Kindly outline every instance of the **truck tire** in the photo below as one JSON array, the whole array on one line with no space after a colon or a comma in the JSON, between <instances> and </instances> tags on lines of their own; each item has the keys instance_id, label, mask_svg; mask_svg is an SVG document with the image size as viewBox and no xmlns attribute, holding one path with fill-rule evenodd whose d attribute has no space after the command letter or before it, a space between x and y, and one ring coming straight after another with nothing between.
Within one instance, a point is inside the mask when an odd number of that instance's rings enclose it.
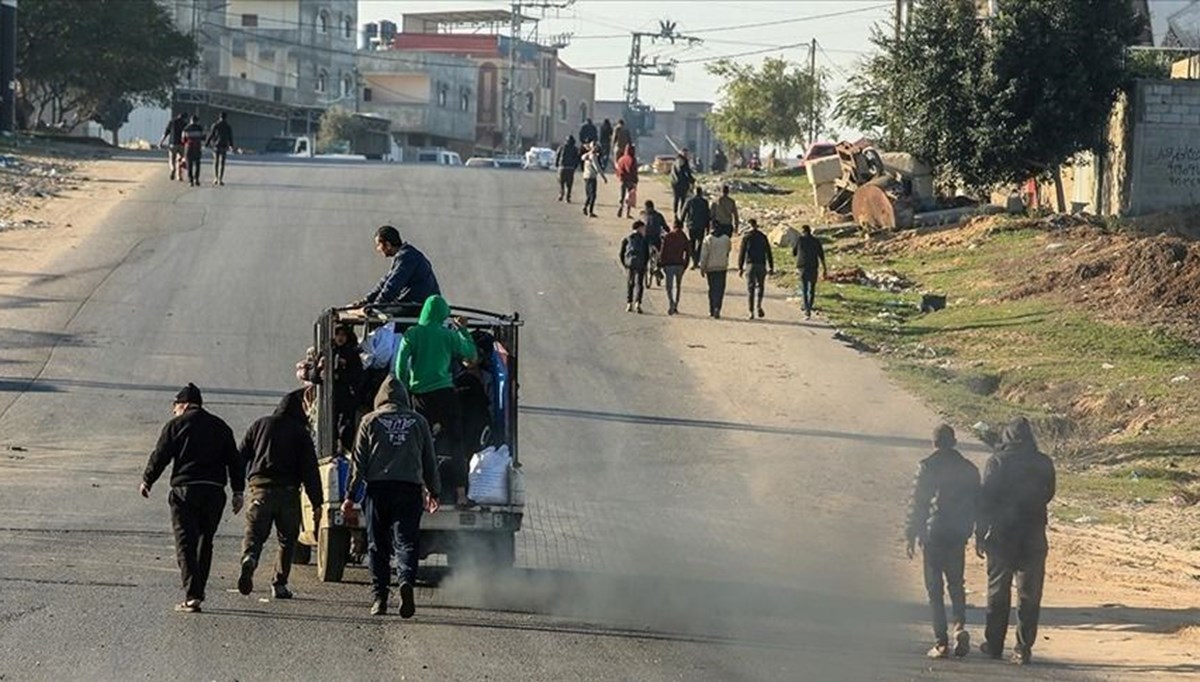
<instances>
[{"instance_id":1,"label":"truck tire","mask_svg":"<svg viewBox=\"0 0 1200 682\"><path fill-rule=\"evenodd\" d=\"M293 563L297 565L306 565L310 564L312 557L312 546L297 541L295 548L293 559Z\"/></svg>"},{"instance_id":2,"label":"truck tire","mask_svg":"<svg viewBox=\"0 0 1200 682\"><path fill-rule=\"evenodd\" d=\"M349 554L350 537L348 531L343 528L322 528L319 534L317 550L317 568L318 578L323 582L341 582Z\"/></svg>"}]
</instances>

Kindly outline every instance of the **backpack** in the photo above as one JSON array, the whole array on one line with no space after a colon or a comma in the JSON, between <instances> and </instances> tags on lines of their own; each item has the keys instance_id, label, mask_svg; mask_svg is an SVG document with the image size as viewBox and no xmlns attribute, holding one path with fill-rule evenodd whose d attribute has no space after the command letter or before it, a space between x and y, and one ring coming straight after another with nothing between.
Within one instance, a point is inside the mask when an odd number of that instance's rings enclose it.
<instances>
[{"instance_id":1,"label":"backpack","mask_svg":"<svg viewBox=\"0 0 1200 682\"><path fill-rule=\"evenodd\" d=\"M627 238L624 256L624 263L627 268L641 268L645 266L644 257L644 236L634 233Z\"/></svg>"}]
</instances>

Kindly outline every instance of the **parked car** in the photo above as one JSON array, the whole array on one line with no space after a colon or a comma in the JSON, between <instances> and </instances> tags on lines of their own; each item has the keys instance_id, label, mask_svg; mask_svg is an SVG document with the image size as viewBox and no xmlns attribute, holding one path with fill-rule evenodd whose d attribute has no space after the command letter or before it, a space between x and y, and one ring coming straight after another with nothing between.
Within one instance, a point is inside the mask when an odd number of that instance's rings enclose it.
<instances>
[{"instance_id":1,"label":"parked car","mask_svg":"<svg viewBox=\"0 0 1200 682\"><path fill-rule=\"evenodd\" d=\"M503 169L520 169L524 167L524 160L522 157L514 155L507 155L495 157L496 167Z\"/></svg>"},{"instance_id":2,"label":"parked car","mask_svg":"<svg viewBox=\"0 0 1200 682\"><path fill-rule=\"evenodd\" d=\"M465 167L476 168L497 168L499 167L496 159L488 157L469 157L464 165Z\"/></svg>"},{"instance_id":3,"label":"parked car","mask_svg":"<svg viewBox=\"0 0 1200 682\"><path fill-rule=\"evenodd\" d=\"M417 154L416 162L420 164L431 164L453 166L462 166L463 164L459 154L452 151L440 148L420 149Z\"/></svg>"},{"instance_id":4,"label":"parked car","mask_svg":"<svg viewBox=\"0 0 1200 682\"><path fill-rule=\"evenodd\" d=\"M524 168L529 169L533 168L542 169L552 169L554 164L554 159L555 153L553 149L541 147L532 147L525 153L524 162Z\"/></svg>"}]
</instances>

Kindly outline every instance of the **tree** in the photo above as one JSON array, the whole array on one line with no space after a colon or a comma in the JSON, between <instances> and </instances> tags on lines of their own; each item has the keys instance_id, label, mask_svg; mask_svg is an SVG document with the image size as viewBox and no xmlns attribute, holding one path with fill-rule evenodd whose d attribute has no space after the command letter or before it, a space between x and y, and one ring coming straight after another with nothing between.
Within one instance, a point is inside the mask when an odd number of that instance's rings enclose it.
<instances>
[{"instance_id":1,"label":"tree","mask_svg":"<svg viewBox=\"0 0 1200 682\"><path fill-rule=\"evenodd\" d=\"M316 145L317 150L322 153L339 152L348 152L347 145L351 145L362 134L364 127L361 121L352 113L339 106L335 106L326 110L321 116Z\"/></svg>"},{"instance_id":2,"label":"tree","mask_svg":"<svg viewBox=\"0 0 1200 682\"><path fill-rule=\"evenodd\" d=\"M709 116L709 122L720 139L736 147L756 148L765 143L787 148L808 138L810 129L821 132L824 114L829 104L829 96L823 85L823 76L819 71L814 78L806 69L780 58L767 58L759 68L722 59L707 66L708 72L721 78L723 82L720 87L721 101L719 109Z\"/></svg>"},{"instance_id":3,"label":"tree","mask_svg":"<svg viewBox=\"0 0 1200 682\"><path fill-rule=\"evenodd\" d=\"M83 6L75 0L30 0L22 1L17 43L20 89L36 123L49 111L61 120L70 112L75 118L65 124L70 128L97 117L102 108L111 108L121 99L131 104L169 104L170 93L184 70L196 67L198 47L192 37L177 30L169 14L157 0L91 0Z\"/></svg>"},{"instance_id":4,"label":"tree","mask_svg":"<svg viewBox=\"0 0 1200 682\"><path fill-rule=\"evenodd\" d=\"M129 115L135 107L127 98L115 97L102 102L92 116L91 120L99 124L111 133L113 146L119 146L119 130L128 120Z\"/></svg>"}]
</instances>

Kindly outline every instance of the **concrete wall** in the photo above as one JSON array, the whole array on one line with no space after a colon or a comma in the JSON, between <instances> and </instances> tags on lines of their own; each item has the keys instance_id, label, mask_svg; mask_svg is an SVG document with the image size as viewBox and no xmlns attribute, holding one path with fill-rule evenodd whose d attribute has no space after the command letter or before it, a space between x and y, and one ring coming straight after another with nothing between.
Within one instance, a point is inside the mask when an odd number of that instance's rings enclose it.
<instances>
[{"instance_id":1,"label":"concrete wall","mask_svg":"<svg viewBox=\"0 0 1200 682\"><path fill-rule=\"evenodd\" d=\"M477 97L477 68L472 60L454 55L406 50L386 50L382 51L363 51L358 54L357 65L365 84L371 91L371 101L361 101L360 110L392 120L391 131L401 146L449 146L447 139L470 143L476 138ZM438 95L445 92L444 105ZM418 141L413 145L408 144L409 139Z\"/></svg>"},{"instance_id":2,"label":"concrete wall","mask_svg":"<svg viewBox=\"0 0 1200 682\"><path fill-rule=\"evenodd\" d=\"M556 73L554 97L555 101L552 137L554 142L558 143L566 139L567 135L576 135L585 118L593 118L595 85L594 76L574 71L559 65ZM565 121L560 115L560 104L565 101L566 105L566 114ZM599 128L598 122L593 121Z\"/></svg>"},{"instance_id":3,"label":"concrete wall","mask_svg":"<svg viewBox=\"0 0 1200 682\"><path fill-rule=\"evenodd\" d=\"M1200 82L1184 80L1139 81L1135 102L1129 212L1136 215L1182 206L1200 204Z\"/></svg>"},{"instance_id":4,"label":"concrete wall","mask_svg":"<svg viewBox=\"0 0 1200 682\"><path fill-rule=\"evenodd\" d=\"M639 161L650 163L655 155L675 155L675 150L667 140L668 135L680 148L686 147L690 150L693 163L699 161L702 168L708 168L717 142L705 118L714 106L709 102L674 102L674 110L654 110L647 118L647 132L633 142L637 148ZM597 124L606 117L614 123L623 116L624 102L617 100L600 100L595 103L595 120Z\"/></svg>"}]
</instances>

